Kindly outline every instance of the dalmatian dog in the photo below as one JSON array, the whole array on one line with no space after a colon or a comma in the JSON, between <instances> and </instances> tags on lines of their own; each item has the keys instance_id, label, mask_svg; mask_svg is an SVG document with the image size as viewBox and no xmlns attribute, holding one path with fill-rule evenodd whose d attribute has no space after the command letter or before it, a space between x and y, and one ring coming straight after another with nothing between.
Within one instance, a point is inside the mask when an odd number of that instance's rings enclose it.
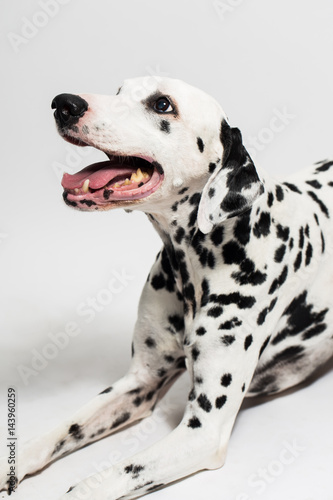
<instances>
[{"instance_id":1,"label":"dalmatian dog","mask_svg":"<svg viewBox=\"0 0 333 500\"><path fill-rule=\"evenodd\" d=\"M62 181L65 202L76 209L88 211L108 210L118 207L145 212L165 245L157 256L142 292L132 347L132 361L127 374L102 392L74 415L48 434L28 443L20 452L17 482L63 456L150 415L156 404L186 368L190 374L191 388L182 421L169 435L147 449L69 488L62 500L105 500L134 499L200 470L220 468L225 462L228 442L238 411L245 396L275 394L302 382L333 355L332 223L330 218L333 213L333 161L325 160L286 180L277 181L257 169L243 144L240 130L229 125L226 115L215 100L201 91L178 80L157 77L127 80L115 96L60 94L52 102L58 131L65 140L78 146L92 146L106 153L106 161L92 165L73 175L65 174ZM7 462L3 459L1 467L1 487L8 490Z\"/></svg>"}]
</instances>

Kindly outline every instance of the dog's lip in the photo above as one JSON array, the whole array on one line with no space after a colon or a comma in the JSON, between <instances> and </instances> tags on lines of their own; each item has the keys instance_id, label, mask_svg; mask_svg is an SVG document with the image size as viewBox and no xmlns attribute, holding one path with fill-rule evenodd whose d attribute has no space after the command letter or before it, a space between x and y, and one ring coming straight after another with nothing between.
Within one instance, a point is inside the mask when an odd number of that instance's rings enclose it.
<instances>
[{"instance_id":1,"label":"dog's lip","mask_svg":"<svg viewBox=\"0 0 333 500\"><path fill-rule=\"evenodd\" d=\"M84 168L79 172L72 175L65 173L62 180L62 184L64 191L66 201L82 203L88 206L97 205L103 206L112 205L116 202L128 202L140 200L149 196L159 188L164 178L163 168L149 156L140 154L133 156L114 156L107 153L110 161L99 162ZM138 179L125 182L125 179L130 179L134 177ZM142 172L145 178L140 178Z\"/></svg>"}]
</instances>

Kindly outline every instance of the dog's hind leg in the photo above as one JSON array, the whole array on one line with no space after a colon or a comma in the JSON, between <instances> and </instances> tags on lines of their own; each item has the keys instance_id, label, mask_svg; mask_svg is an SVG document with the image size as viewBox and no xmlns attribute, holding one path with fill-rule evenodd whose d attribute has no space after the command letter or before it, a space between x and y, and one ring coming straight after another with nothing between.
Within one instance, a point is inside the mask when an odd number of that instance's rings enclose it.
<instances>
[{"instance_id":1,"label":"dog's hind leg","mask_svg":"<svg viewBox=\"0 0 333 500\"><path fill-rule=\"evenodd\" d=\"M176 290L171 278L166 276L161 264L161 260L166 267L165 257L160 254L152 269L149 279L144 288L140 302L138 319L135 327L133 343L133 356L131 365L127 375L102 392L70 418L49 433L31 441L21 448L17 461L18 483L28 474L33 474L55 460L94 441L102 438L132 423L150 415L153 408L158 400L185 369L182 341L183 331L183 302L177 298ZM8 462L3 459L0 463L0 489L8 489ZM161 286L161 282L166 284L169 280L168 286Z\"/></svg>"}]
</instances>

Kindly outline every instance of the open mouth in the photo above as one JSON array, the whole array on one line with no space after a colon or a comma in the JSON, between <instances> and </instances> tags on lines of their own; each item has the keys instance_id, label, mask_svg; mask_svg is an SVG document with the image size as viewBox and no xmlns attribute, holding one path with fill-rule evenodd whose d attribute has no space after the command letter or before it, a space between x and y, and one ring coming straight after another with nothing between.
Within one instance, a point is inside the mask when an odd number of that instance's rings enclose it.
<instances>
[{"instance_id":1,"label":"open mouth","mask_svg":"<svg viewBox=\"0 0 333 500\"><path fill-rule=\"evenodd\" d=\"M113 205L118 205L123 203L126 205L146 198L156 191L162 183L164 176L162 167L150 157L146 156L119 156L107 154L109 161L95 163L72 175L65 173L61 183L64 189L63 195L65 202L69 205L84 209L101 208L112 208Z\"/></svg>"}]
</instances>

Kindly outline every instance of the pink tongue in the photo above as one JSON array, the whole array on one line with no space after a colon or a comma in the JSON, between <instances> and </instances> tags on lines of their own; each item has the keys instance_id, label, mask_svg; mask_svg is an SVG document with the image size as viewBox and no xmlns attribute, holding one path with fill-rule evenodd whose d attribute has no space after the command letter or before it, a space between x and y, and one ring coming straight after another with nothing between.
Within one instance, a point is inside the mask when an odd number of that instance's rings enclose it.
<instances>
[{"instance_id":1,"label":"pink tongue","mask_svg":"<svg viewBox=\"0 0 333 500\"><path fill-rule=\"evenodd\" d=\"M63 176L61 183L64 189L71 190L77 188L81 188L86 180L89 179L89 187L92 189L100 189L110 182L110 181L118 176L129 176L136 171L135 168L117 166L108 161L93 164L85 168L79 172L73 175L65 173Z\"/></svg>"}]
</instances>

